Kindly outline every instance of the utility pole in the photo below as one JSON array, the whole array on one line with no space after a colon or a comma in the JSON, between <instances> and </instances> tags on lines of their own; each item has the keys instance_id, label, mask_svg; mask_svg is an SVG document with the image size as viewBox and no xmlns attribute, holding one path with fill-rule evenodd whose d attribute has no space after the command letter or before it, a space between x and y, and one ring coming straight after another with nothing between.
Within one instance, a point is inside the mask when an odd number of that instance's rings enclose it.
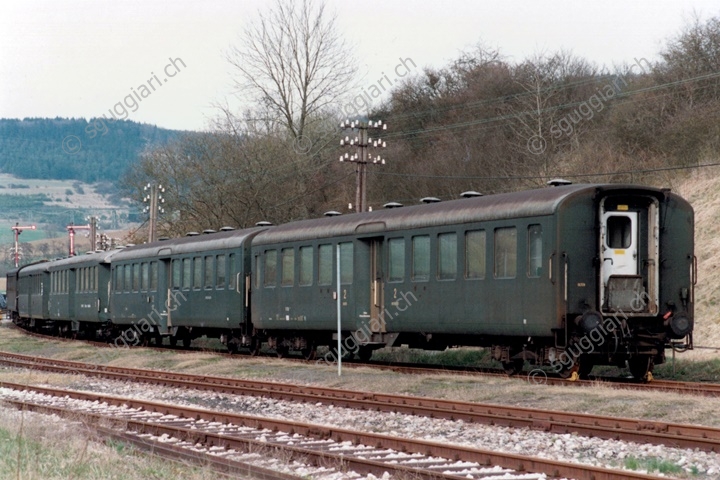
<instances>
[{"instance_id":1,"label":"utility pole","mask_svg":"<svg viewBox=\"0 0 720 480\"><path fill-rule=\"evenodd\" d=\"M19 244L18 239L23 230L36 230L36 225L26 226L20 226L17 222L16 225L10 228L14 231L14 259L15 267L18 268L19 266Z\"/></svg>"},{"instance_id":2,"label":"utility pole","mask_svg":"<svg viewBox=\"0 0 720 480\"><path fill-rule=\"evenodd\" d=\"M149 234L148 243L156 242L156 234L158 214L160 213L164 213L164 209L160 205L166 200L160 195L166 191L161 185L152 185L149 183L144 187L144 191L149 193L143 197L143 202L150 204L143 209L143 213L149 213Z\"/></svg>"},{"instance_id":3,"label":"utility pole","mask_svg":"<svg viewBox=\"0 0 720 480\"><path fill-rule=\"evenodd\" d=\"M387 125L380 121L374 122L370 120L366 123L347 120L341 124L341 128L347 130L355 130L359 133L352 140L348 135L340 141L340 146L353 146L357 147L357 152L352 155L346 154L340 156L340 162L351 162L356 163L356 212L363 212L367 210L367 164L369 163L385 165L385 159L378 155L373 158L369 151L370 148L386 148L386 143L379 138L374 139L368 136L373 131L383 131L387 129Z\"/></svg>"},{"instance_id":4,"label":"utility pole","mask_svg":"<svg viewBox=\"0 0 720 480\"><path fill-rule=\"evenodd\" d=\"M95 252L97 249L98 238L97 237L97 217L93 216L90 216L90 229L91 247L91 251Z\"/></svg>"}]
</instances>

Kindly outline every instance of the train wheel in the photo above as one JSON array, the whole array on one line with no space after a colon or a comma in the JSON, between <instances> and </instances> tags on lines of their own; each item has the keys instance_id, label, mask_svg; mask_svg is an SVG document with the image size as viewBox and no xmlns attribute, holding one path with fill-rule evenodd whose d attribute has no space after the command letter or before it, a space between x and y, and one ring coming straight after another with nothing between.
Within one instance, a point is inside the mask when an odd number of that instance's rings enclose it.
<instances>
[{"instance_id":1,"label":"train wheel","mask_svg":"<svg viewBox=\"0 0 720 480\"><path fill-rule=\"evenodd\" d=\"M276 349L276 353L278 358L283 358L287 357L289 350L289 348L285 346L277 346Z\"/></svg>"},{"instance_id":2,"label":"train wheel","mask_svg":"<svg viewBox=\"0 0 720 480\"><path fill-rule=\"evenodd\" d=\"M368 362L371 358L373 353L373 349L369 347L365 346L360 346L362 347L359 347L358 355L359 359L363 362Z\"/></svg>"},{"instance_id":3,"label":"train wheel","mask_svg":"<svg viewBox=\"0 0 720 480\"><path fill-rule=\"evenodd\" d=\"M578 374L581 379L587 380L594 366L594 360L590 357L586 355L580 357L579 361Z\"/></svg>"},{"instance_id":4,"label":"train wheel","mask_svg":"<svg viewBox=\"0 0 720 480\"><path fill-rule=\"evenodd\" d=\"M250 354L251 356L255 356L259 355L262 343L257 337L252 337L251 343L250 346Z\"/></svg>"},{"instance_id":5,"label":"train wheel","mask_svg":"<svg viewBox=\"0 0 720 480\"><path fill-rule=\"evenodd\" d=\"M507 375L512 376L517 374L521 372L523 368L524 364L524 360L520 359L515 359L517 360L513 360L506 362L502 362L503 369Z\"/></svg>"},{"instance_id":6,"label":"train wheel","mask_svg":"<svg viewBox=\"0 0 720 480\"><path fill-rule=\"evenodd\" d=\"M172 334L169 338L169 342L171 347L176 347L177 345L177 340L178 342L177 336L173 335Z\"/></svg>"},{"instance_id":7,"label":"train wheel","mask_svg":"<svg viewBox=\"0 0 720 480\"><path fill-rule=\"evenodd\" d=\"M576 381L580 378L579 369L580 371L580 366L578 362L574 362L571 366L567 367L563 365L563 368L557 374L562 378L571 381Z\"/></svg>"},{"instance_id":8,"label":"train wheel","mask_svg":"<svg viewBox=\"0 0 720 480\"><path fill-rule=\"evenodd\" d=\"M314 360L317 356L317 352L314 346L312 346L301 350L302 356L303 354L304 359L309 360Z\"/></svg>"},{"instance_id":9,"label":"train wheel","mask_svg":"<svg viewBox=\"0 0 720 480\"><path fill-rule=\"evenodd\" d=\"M192 339L191 338L188 333L188 335L184 336L182 340L183 346L185 348L189 348L191 344Z\"/></svg>"},{"instance_id":10,"label":"train wheel","mask_svg":"<svg viewBox=\"0 0 720 480\"><path fill-rule=\"evenodd\" d=\"M651 373L654 365L652 356L636 356L627 361L631 374L636 380L646 382L652 379Z\"/></svg>"}]
</instances>

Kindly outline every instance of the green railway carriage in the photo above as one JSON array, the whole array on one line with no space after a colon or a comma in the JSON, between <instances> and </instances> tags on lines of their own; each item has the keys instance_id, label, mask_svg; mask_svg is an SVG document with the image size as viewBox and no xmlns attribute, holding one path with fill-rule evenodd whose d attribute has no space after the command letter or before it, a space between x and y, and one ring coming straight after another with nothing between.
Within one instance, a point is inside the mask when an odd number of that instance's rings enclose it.
<instances>
[{"instance_id":1,"label":"green railway carriage","mask_svg":"<svg viewBox=\"0 0 720 480\"><path fill-rule=\"evenodd\" d=\"M694 265L693 214L690 204L666 190L622 185L571 185L296 222L269 228L253 239L252 319L255 330L281 354L295 348L310 356L317 345L332 345L336 322L336 251L340 246L342 338L367 358L376 347L404 344L421 348L442 349L452 345L493 346L493 354L512 373L525 361L556 366L562 374L587 373L592 365L629 362L634 374L644 377L654 363L664 362L664 351L671 341L681 340L684 348L692 347Z\"/></svg>"},{"instance_id":2,"label":"green railway carriage","mask_svg":"<svg viewBox=\"0 0 720 480\"><path fill-rule=\"evenodd\" d=\"M47 267L49 263L41 262L21 267L16 271L17 279L17 309L16 313L17 317L23 320L24 324L34 328L43 326L48 316L49 274Z\"/></svg>"},{"instance_id":3,"label":"green railway carriage","mask_svg":"<svg viewBox=\"0 0 720 480\"><path fill-rule=\"evenodd\" d=\"M163 336L169 336L173 345L179 340L187 346L192 339L204 335L211 337L222 337L231 349L240 344L249 345L246 279L250 274L250 241L260 229L250 229L184 237L125 248L112 258L111 310L114 324L118 327L131 325L146 339L161 341Z\"/></svg>"},{"instance_id":4,"label":"green railway carriage","mask_svg":"<svg viewBox=\"0 0 720 480\"><path fill-rule=\"evenodd\" d=\"M81 333L85 336L95 337L98 331L111 320L109 310L110 260L119 250L92 253L61 259L47 264L50 277L50 289L48 299L48 308L49 318L57 322L62 322L60 330L69 333Z\"/></svg>"},{"instance_id":5,"label":"green railway carriage","mask_svg":"<svg viewBox=\"0 0 720 480\"><path fill-rule=\"evenodd\" d=\"M336 346L338 299L341 314L340 339L344 351L369 358L377 347L404 345L427 349L444 349L450 346L485 346L513 374L527 362L551 366L563 376L586 375L595 364L628 364L635 378L647 378L654 364L663 363L666 348L692 349L695 271L693 210L685 200L665 189L625 185L564 185L555 187L293 222L284 225L191 236L21 267L8 273L8 306L15 322L30 327L69 331L132 343L170 338L170 343L189 345L192 339L204 335L221 338L231 351L243 346L256 353L265 341L281 355L296 349L311 359L319 346Z\"/></svg>"},{"instance_id":6,"label":"green railway carriage","mask_svg":"<svg viewBox=\"0 0 720 480\"><path fill-rule=\"evenodd\" d=\"M7 272L6 277L6 295L7 309L12 319L16 320L19 290L18 292L18 276L19 268L14 268Z\"/></svg>"}]
</instances>

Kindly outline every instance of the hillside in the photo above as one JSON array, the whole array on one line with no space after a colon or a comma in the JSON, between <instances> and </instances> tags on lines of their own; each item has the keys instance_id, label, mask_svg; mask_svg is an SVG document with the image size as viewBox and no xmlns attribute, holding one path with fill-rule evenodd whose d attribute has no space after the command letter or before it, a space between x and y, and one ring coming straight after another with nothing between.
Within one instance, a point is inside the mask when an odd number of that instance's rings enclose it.
<instances>
[{"instance_id":1,"label":"hillside","mask_svg":"<svg viewBox=\"0 0 720 480\"><path fill-rule=\"evenodd\" d=\"M696 245L695 252L698 259L698 279L695 298L695 316L696 320L694 338L695 345L699 347L717 347L719 350L699 348L690 354L693 358L720 358L720 313L717 308L720 303L720 258L718 254L720 247L720 168L716 168L706 169L678 183L674 190L691 202L695 211L695 225Z\"/></svg>"},{"instance_id":2,"label":"hillside","mask_svg":"<svg viewBox=\"0 0 720 480\"><path fill-rule=\"evenodd\" d=\"M125 120L109 121L103 118L86 119L44 118L27 118L22 120L14 119L0 119L0 171L23 178L67 180L71 179L88 183L101 182L114 182L125 173L129 165L137 161L139 154L149 146L160 145L179 137L183 132L159 128L155 126Z\"/></svg>"}]
</instances>

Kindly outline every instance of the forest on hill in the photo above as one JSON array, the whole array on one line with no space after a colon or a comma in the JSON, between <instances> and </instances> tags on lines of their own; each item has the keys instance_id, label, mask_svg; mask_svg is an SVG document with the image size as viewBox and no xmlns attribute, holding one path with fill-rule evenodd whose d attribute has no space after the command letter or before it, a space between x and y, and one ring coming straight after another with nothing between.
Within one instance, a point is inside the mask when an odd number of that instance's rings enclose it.
<instances>
[{"instance_id":1,"label":"forest on hill","mask_svg":"<svg viewBox=\"0 0 720 480\"><path fill-rule=\"evenodd\" d=\"M0 119L0 171L22 178L76 180L88 183L115 181L127 172L128 167L137 161L141 153L149 148L159 146L178 138L182 132L164 129L151 125L125 120L94 118L89 120L60 118L26 118L22 119Z\"/></svg>"},{"instance_id":2,"label":"forest on hill","mask_svg":"<svg viewBox=\"0 0 720 480\"><path fill-rule=\"evenodd\" d=\"M401 57L385 78L364 85L352 84L353 65L348 65L339 33L320 18L318 31L293 30L308 36L288 44L282 26L298 20L270 11L266 19L247 31L245 43L230 56L236 75L238 89L254 99L256 107L237 115L227 110L211 132L184 137L146 153L127 179L128 188L138 197L147 181L165 185L165 211L173 213L162 218L163 234L174 235L224 226L247 227L262 219L276 223L317 216L328 210L349 211L355 206L356 162L338 162L339 156L356 155L358 130L339 128L341 120L384 122L388 130L369 130L370 144L387 144L387 148L369 148L368 154L386 160L368 164L368 204L377 209L387 202L417 203L421 197L457 198L461 191L476 190L486 194L544 186L549 179L562 176L576 182L621 182L673 186L681 176L720 162L720 18L694 19L678 34L668 38L652 61L639 56L630 64L602 68L567 51L544 53L514 62L499 50L476 46L441 68L423 68L412 59ZM297 65L297 71L273 70L273 58L283 65ZM381 90L392 84L387 100L380 102ZM297 44L308 46L308 52L292 48ZM310 69L320 62L324 69ZM346 148L339 144L347 136Z\"/></svg>"}]
</instances>

